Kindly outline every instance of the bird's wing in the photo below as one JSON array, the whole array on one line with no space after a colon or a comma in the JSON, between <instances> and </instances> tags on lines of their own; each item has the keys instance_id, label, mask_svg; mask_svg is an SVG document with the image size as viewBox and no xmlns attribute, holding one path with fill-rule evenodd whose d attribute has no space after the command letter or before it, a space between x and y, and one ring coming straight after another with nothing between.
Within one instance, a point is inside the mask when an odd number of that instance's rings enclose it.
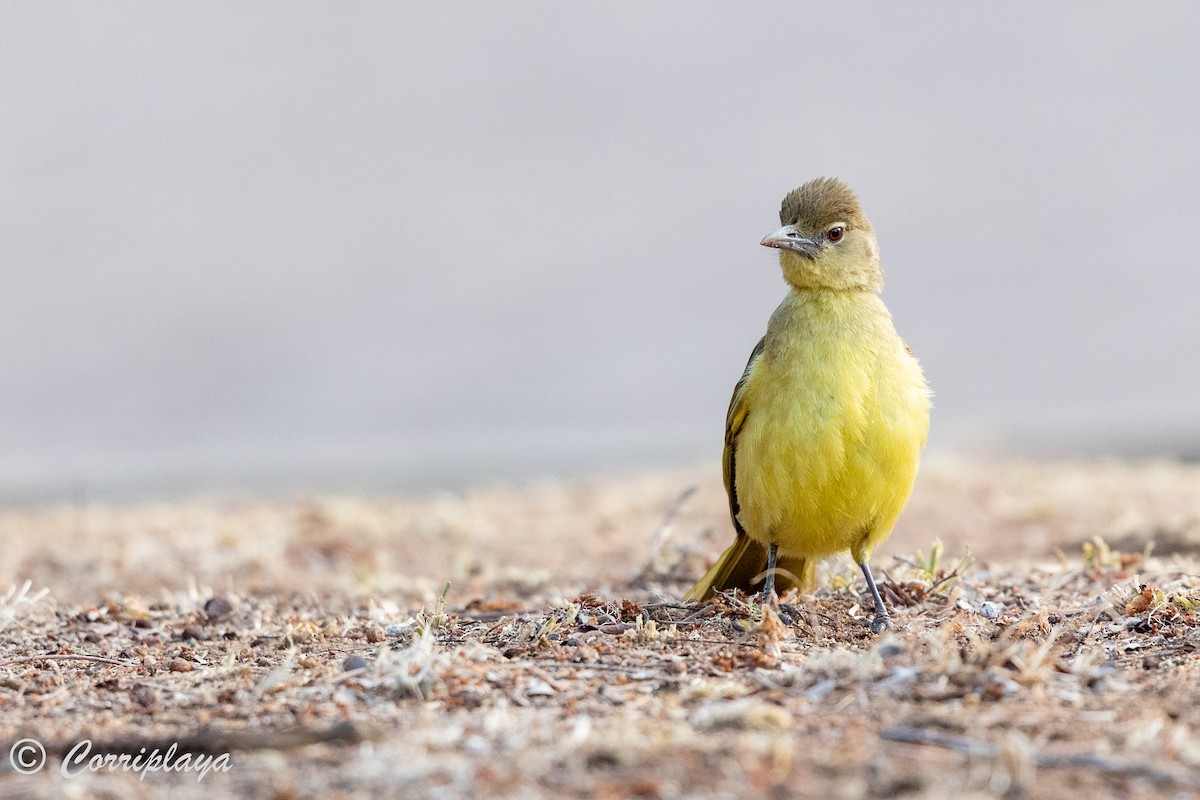
<instances>
[{"instance_id":1,"label":"bird's wing","mask_svg":"<svg viewBox=\"0 0 1200 800\"><path fill-rule=\"evenodd\" d=\"M754 348L741 378L735 387L727 415L723 459L724 482L729 499L731 517L737 534L733 543L698 582L686 593L684 600L704 601L716 591L736 587L749 591L754 580L763 570L766 563L766 548L747 535L738 517L740 511L736 483L736 459L737 441L749 412L746 388L756 362L762 355L765 344L765 336Z\"/></svg>"},{"instance_id":2,"label":"bird's wing","mask_svg":"<svg viewBox=\"0 0 1200 800\"><path fill-rule=\"evenodd\" d=\"M723 458L723 477L729 500L731 517L738 534L744 536L745 532L738 518L740 508L737 496L736 475L736 451L737 441L749 412L749 406L746 395L746 388L756 363L764 351L765 335L754 347L743 373L735 387L727 414Z\"/></svg>"}]
</instances>

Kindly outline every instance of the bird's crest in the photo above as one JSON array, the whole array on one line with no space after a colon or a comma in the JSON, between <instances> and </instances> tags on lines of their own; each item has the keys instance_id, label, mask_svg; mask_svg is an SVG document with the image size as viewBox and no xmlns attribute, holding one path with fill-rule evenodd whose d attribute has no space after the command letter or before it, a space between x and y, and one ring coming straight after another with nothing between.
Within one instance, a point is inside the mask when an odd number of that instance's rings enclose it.
<instances>
[{"instance_id":1,"label":"bird's crest","mask_svg":"<svg viewBox=\"0 0 1200 800\"><path fill-rule=\"evenodd\" d=\"M822 177L810 181L789 193L781 203L780 220L783 225L796 225L802 230L821 230L829 224L840 221L853 228L870 227L860 207L856 196L849 186L837 178Z\"/></svg>"}]
</instances>

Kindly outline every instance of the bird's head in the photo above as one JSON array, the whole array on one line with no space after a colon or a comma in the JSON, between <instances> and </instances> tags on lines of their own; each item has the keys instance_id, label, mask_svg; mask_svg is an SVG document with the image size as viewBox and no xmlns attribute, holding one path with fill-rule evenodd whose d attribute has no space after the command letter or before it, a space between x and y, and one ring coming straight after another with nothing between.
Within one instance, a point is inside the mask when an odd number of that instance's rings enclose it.
<instances>
[{"instance_id":1,"label":"bird's head","mask_svg":"<svg viewBox=\"0 0 1200 800\"><path fill-rule=\"evenodd\" d=\"M882 271L876 237L853 192L846 184L836 178L817 178L790 192L783 200L780 212L782 227L762 239L762 245L779 249L781 266L785 280L795 288L858 289L879 291L883 284Z\"/></svg>"}]
</instances>

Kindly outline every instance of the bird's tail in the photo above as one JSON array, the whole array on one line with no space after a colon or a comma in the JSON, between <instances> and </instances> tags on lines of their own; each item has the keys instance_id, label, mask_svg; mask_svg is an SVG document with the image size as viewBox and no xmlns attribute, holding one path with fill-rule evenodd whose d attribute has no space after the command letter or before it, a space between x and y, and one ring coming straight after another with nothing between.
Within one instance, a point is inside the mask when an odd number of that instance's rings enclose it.
<instances>
[{"instance_id":1,"label":"bird's tail","mask_svg":"<svg viewBox=\"0 0 1200 800\"><path fill-rule=\"evenodd\" d=\"M762 575L767 565L767 548L739 531L734 542L722 555L713 566L684 596L685 600L705 600L717 591L738 588L748 592L762 588ZM807 591L815 585L816 560L802 557L781 557L777 560L776 591L781 594L793 586Z\"/></svg>"}]
</instances>

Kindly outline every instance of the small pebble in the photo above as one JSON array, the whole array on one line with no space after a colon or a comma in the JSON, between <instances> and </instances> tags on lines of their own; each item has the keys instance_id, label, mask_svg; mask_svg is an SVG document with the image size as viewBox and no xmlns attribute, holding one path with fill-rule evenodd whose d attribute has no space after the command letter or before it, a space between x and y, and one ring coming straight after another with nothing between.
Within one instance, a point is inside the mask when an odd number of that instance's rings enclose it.
<instances>
[{"instance_id":1,"label":"small pebble","mask_svg":"<svg viewBox=\"0 0 1200 800\"><path fill-rule=\"evenodd\" d=\"M388 625L386 629L387 636L397 636L402 634L405 630L407 626L394 623Z\"/></svg>"},{"instance_id":2,"label":"small pebble","mask_svg":"<svg viewBox=\"0 0 1200 800\"><path fill-rule=\"evenodd\" d=\"M366 640L371 643L378 643L384 641L385 637L385 633L383 629L376 627L368 627L365 632Z\"/></svg>"},{"instance_id":3,"label":"small pebble","mask_svg":"<svg viewBox=\"0 0 1200 800\"><path fill-rule=\"evenodd\" d=\"M188 660L180 658L170 660L168 667L171 672L183 673L192 671L194 669L194 665Z\"/></svg>"},{"instance_id":4,"label":"small pebble","mask_svg":"<svg viewBox=\"0 0 1200 800\"><path fill-rule=\"evenodd\" d=\"M877 646L876 650L881 659L888 659L903 653L905 649L903 643L894 639L886 639Z\"/></svg>"},{"instance_id":5,"label":"small pebble","mask_svg":"<svg viewBox=\"0 0 1200 800\"><path fill-rule=\"evenodd\" d=\"M599 651L594 647L587 645L583 645L576 649L573 660L582 663L596 663L599 659Z\"/></svg>"},{"instance_id":6,"label":"small pebble","mask_svg":"<svg viewBox=\"0 0 1200 800\"><path fill-rule=\"evenodd\" d=\"M145 708L151 708L157 703L157 693L154 689L143 684L136 684L129 690L129 696L132 701Z\"/></svg>"},{"instance_id":7,"label":"small pebble","mask_svg":"<svg viewBox=\"0 0 1200 800\"><path fill-rule=\"evenodd\" d=\"M990 601L985 601L979 605L979 613L984 617L988 619L995 619L999 618L1001 612L1001 608L1000 604Z\"/></svg>"},{"instance_id":8,"label":"small pebble","mask_svg":"<svg viewBox=\"0 0 1200 800\"><path fill-rule=\"evenodd\" d=\"M359 655L353 655L346 658L342 664L343 671L349 672L366 668L369 666L367 659Z\"/></svg>"},{"instance_id":9,"label":"small pebble","mask_svg":"<svg viewBox=\"0 0 1200 800\"><path fill-rule=\"evenodd\" d=\"M211 598L204 604L204 612L210 620L214 620L222 618L230 614L233 609L232 603L224 597L219 595Z\"/></svg>"}]
</instances>

